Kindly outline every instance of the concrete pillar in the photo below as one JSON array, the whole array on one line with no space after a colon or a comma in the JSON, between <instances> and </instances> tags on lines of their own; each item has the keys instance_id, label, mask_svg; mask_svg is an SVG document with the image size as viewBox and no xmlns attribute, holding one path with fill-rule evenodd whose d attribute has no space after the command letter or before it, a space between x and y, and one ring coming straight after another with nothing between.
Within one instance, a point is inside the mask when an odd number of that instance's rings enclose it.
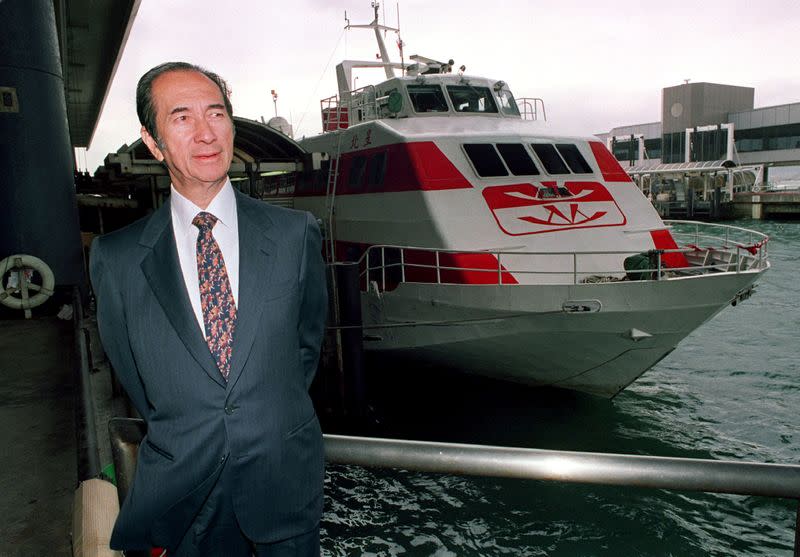
<instances>
[{"instance_id":1,"label":"concrete pillar","mask_svg":"<svg viewBox=\"0 0 800 557\"><path fill-rule=\"evenodd\" d=\"M752 195L751 198L751 217L754 219L761 220L763 217L763 209L760 195Z\"/></svg>"},{"instance_id":2,"label":"concrete pillar","mask_svg":"<svg viewBox=\"0 0 800 557\"><path fill-rule=\"evenodd\" d=\"M56 286L81 285L85 282L74 185L74 158L68 130L63 80L53 0L0 0L0 259L15 253L29 254L40 258L54 271Z\"/></svg>"}]
</instances>

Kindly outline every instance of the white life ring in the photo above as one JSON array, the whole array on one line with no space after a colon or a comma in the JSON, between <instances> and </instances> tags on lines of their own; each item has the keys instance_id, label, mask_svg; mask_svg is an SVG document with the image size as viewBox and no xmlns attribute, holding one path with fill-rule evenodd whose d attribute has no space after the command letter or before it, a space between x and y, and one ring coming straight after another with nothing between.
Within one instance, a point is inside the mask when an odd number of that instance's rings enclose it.
<instances>
[{"instance_id":1,"label":"white life ring","mask_svg":"<svg viewBox=\"0 0 800 557\"><path fill-rule=\"evenodd\" d=\"M10 308L15 309L29 310L42 304L53 294L55 282L53 272L43 260L30 255L16 254L7 257L0 262L0 281L2 281L7 273L17 271L17 284L7 287L0 283L0 303ZM24 273L24 269L32 269L40 275L42 282L41 286L31 282ZM33 296L28 295L30 290L36 292ZM18 293L20 297L13 295Z\"/></svg>"}]
</instances>

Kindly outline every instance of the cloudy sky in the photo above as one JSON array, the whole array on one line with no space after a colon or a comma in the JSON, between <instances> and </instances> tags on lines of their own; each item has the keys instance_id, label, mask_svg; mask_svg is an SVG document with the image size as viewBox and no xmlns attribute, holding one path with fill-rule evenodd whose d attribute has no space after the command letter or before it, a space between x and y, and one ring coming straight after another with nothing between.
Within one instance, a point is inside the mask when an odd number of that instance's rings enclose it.
<instances>
[{"instance_id":1,"label":"cloudy sky","mask_svg":"<svg viewBox=\"0 0 800 557\"><path fill-rule=\"evenodd\" d=\"M471 74L505 80L516 96L543 97L549 121L590 134L604 132L616 126L660 120L661 89L691 80L755 87L755 107L800 101L800 0L670 0L666 2L566 0L400 0L399 15L406 55L419 54L441 60L453 59ZM275 115L270 90L278 90L278 113L293 123L296 137L317 134L320 128L319 99L336 93L334 66L343 59L373 60L377 51L373 33L363 30L343 31L345 10L352 24L367 23L373 18L369 0L142 0L89 150L78 157L93 172L107 154L138 138L134 93L137 80L148 68L168 60L187 60L218 72L231 84L234 114L254 119ZM397 26L398 2L383 2L387 26ZM400 60L394 35L386 39L391 59ZM361 74L356 86L364 86L377 75Z\"/></svg>"}]
</instances>

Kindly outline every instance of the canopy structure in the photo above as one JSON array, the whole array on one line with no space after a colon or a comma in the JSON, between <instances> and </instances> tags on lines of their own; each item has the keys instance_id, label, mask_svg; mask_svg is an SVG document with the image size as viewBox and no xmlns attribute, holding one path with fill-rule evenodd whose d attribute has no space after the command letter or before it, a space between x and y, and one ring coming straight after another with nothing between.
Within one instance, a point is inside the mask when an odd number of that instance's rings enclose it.
<instances>
[{"instance_id":1,"label":"canopy structure","mask_svg":"<svg viewBox=\"0 0 800 557\"><path fill-rule=\"evenodd\" d=\"M141 0L53 0L64 81L67 113L71 143L75 147L88 147L90 143L111 82L121 57Z\"/></svg>"},{"instance_id":2,"label":"canopy structure","mask_svg":"<svg viewBox=\"0 0 800 557\"><path fill-rule=\"evenodd\" d=\"M724 175L724 183L723 190L727 199L731 200L736 192L747 190L762 179L763 173L763 166L739 166L729 158L711 161L700 161L676 163L662 163L658 160L650 161L646 160L625 169L637 185L646 193L652 194L665 186L656 187L655 184L667 184L667 190L671 189L669 185L678 182L686 184L682 187L697 189L700 200L708 201L715 186L720 184L715 176Z\"/></svg>"},{"instance_id":3,"label":"canopy structure","mask_svg":"<svg viewBox=\"0 0 800 557\"><path fill-rule=\"evenodd\" d=\"M673 163L662 163L658 161L644 161L636 165L625 168L626 172L633 177L638 175L676 173L677 174L700 174L727 171L737 166L732 160L723 159L722 160Z\"/></svg>"}]
</instances>

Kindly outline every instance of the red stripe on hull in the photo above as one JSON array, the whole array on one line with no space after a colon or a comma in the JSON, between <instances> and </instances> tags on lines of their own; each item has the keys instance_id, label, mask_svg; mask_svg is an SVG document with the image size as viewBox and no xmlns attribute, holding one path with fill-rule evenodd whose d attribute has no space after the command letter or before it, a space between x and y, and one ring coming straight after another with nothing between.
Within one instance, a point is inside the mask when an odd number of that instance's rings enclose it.
<instances>
[{"instance_id":1,"label":"red stripe on hull","mask_svg":"<svg viewBox=\"0 0 800 557\"><path fill-rule=\"evenodd\" d=\"M336 191L336 195L347 195L415 191L431 191L472 188L472 186L434 142L396 143L395 144L345 153L340 156ZM296 196L314 195L325 195L326 180L319 180L313 185L306 185L294 191ZM385 170L382 174L373 166L378 164L381 156L385 156ZM361 176L353 176L353 172L360 172ZM357 159L361 159L358 165L354 164ZM379 173L382 177L376 178Z\"/></svg>"},{"instance_id":2,"label":"red stripe on hull","mask_svg":"<svg viewBox=\"0 0 800 557\"><path fill-rule=\"evenodd\" d=\"M427 191L438 190L472 188L471 184L458 170L434 142L417 142L404 144L410 156L419 179L420 189Z\"/></svg>"},{"instance_id":3,"label":"red stripe on hull","mask_svg":"<svg viewBox=\"0 0 800 557\"><path fill-rule=\"evenodd\" d=\"M591 148L596 161L606 182L613 182L624 183L632 181L629 175L626 173L612 153L600 142L588 142Z\"/></svg>"},{"instance_id":4,"label":"red stripe on hull","mask_svg":"<svg viewBox=\"0 0 800 557\"><path fill-rule=\"evenodd\" d=\"M404 274L406 282L481 285L504 284L518 284L516 278L502 265L498 266L497 256L489 253L449 253L439 252L439 272L437 278L436 253L432 251L416 249L403 249L403 264L401 268L400 250L396 248L386 248L383 252L384 261L381 261L381 250L373 250L370 255L370 281L376 281L381 288L385 276L385 290L394 290L402 280ZM336 241L337 259L341 261L357 261L370 244ZM366 289L365 276L366 260L361 266L361 288Z\"/></svg>"},{"instance_id":5,"label":"red stripe on hull","mask_svg":"<svg viewBox=\"0 0 800 557\"><path fill-rule=\"evenodd\" d=\"M500 264L498 273L498 261L496 256L488 253L439 253L440 278L437 282L436 269L436 253L420 250L407 250L405 254L406 272L406 281L413 282L463 284L482 285L499 284L501 279L503 284L518 284L517 280Z\"/></svg>"},{"instance_id":6,"label":"red stripe on hull","mask_svg":"<svg viewBox=\"0 0 800 557\"><path fill-rule=\"evenodd\" d=\"M653 239L655 248L667 250L670 249L678 249L678 246L668 230L664 229L660 230L654 230L650 232ZM662 262L668 267L676 268L689 267L690 265L683 253L668 253L662 254Z\"/></svg>"}]
</instances>

